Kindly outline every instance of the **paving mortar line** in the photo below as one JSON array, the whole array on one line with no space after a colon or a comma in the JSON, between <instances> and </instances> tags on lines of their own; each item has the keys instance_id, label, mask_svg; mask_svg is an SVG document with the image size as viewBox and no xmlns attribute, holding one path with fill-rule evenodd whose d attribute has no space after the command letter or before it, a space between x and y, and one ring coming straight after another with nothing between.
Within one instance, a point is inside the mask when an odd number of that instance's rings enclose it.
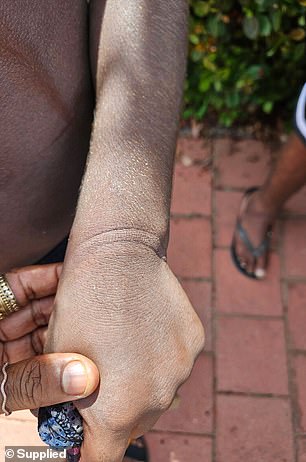
<instances>
[{"instance_id":1,"label":"paving mortar line","mask_svg":"<svg viewBox=\"0 0 306 462\"><path fill-rule=\"evenodd\" d=\"M211 439L213 438L213 434L204 432L203 433L191 432L182 431L164 430L154 429L149 432L152 434L159 434L167 436L169 434L174 436L175 435L184 436L186 437L193 436L201 438Z\"/></svg>"},{"instance_id":2,"label":"paving mortar line","mask_svg":"<svg viewBox=\"0 0 306 462\"><path fill-rule=\"evenodd\" d=\"M297 421L297 416L295 402L295 395L296 391L294 382L293 377L293 365L291 360L290 349L290 334L288 320L288 283L284 277L285 273L285 257L283 245L284 239L284 224L282 224L280 228L279 255L280 259L281 275L281 298L283 310L284 318L284 328L286 348L286 359L287 367L288 385L289 395L291 414L291 420L293 447L294 455L293 453L294 462L298 462L299 455L298 454L298 441L295 432Z\"/></svg>"},{"instance_id":3,"label":"paving mortar line","mask_svg":"<svg viewBox=\"0 0 306 462\"><path fill-rule=\"evenodd\" d=\"M217 388L217 368L216 361L217 363L216 352L217 333L216 318L216 271L214 253L215 255L216 221L216 205L215 188L217 181L217 174L215 145L215 141L212 141L211 146L212 169L211 174L211 237L212 241L211 264L211 276L212 280L211 295L211 337L212 359L213 387L213 393L212 400L213 404L212 415L213 423L212 421L214 436L212 443L212 451L211 458L212 462L217 462Z\"/></svg>"}]
</instances>

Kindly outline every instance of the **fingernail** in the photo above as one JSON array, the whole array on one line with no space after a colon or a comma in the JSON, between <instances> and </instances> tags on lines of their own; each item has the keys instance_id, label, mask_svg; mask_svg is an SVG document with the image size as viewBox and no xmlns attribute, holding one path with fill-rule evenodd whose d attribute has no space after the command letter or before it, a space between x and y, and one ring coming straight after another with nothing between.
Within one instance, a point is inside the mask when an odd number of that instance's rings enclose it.
<instances>
[{"instance_id":1,"label":"fingernail","mask_svg":"<svg viewBox=\"0 0 306 462\"><path fill-rule=\"evenodd\" d=\"M78 361L71 361L65 368L62 375L62 387L65 393L72 395L82 395L85 391L87 386L88 378L86 370L82 363Z\"/></svg>"},{"instance_id":2,"label":"fingernail","mask_svg":"<svg viewBox=\"0 0 306 462\"><path fill-rule=\"evenodd\" d=\"M264 269L260 268L259 268L255 270L255 276L259 279L263 279L265 277L266 273L266 271Z\"/></svg>"}]
</instances>

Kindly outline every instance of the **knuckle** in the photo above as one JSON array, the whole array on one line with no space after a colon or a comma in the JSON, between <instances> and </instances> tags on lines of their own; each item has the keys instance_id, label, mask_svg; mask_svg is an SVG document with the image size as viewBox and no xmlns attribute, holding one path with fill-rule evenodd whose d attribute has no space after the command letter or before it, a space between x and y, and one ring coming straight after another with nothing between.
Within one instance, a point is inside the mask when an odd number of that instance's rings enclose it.
<instances>
[{"instance_id":1,"label":"knuckle","mask_svg":"<svg viewBox=\"0 0 306 462\"><path fill-rule=\"evenodd\" d=\"M205 333L204 328L200 320L197 320L192 326L187 333L185 338L186 356L186 363L193 363L199 354L203 349L205 345Z\"/></svg>"},{"instance_id":2,"label":"knuckle","mask_svg":"<svg viewBox=\"0 0 306 462\"><path fill-rule=\"evenodd\" d=\"M194 343L193 341L194 349L194 357L197 357L200 352L204 349L205 343L205 333L203 325L199 322L194 334Z\"/></svg>"},{"instance_id":3,"label":"knuckle","mask_svg":"<svg viewBox=\"0 0 306 462\"><path fill-rule=\"evenodd\" d=\"M37 354L41 354L43 351L43 344L41 335L39 331L37 330L35 330L31 336L31 341L32 347L35 353Z\"/></svg>"},{"instance_id":4,"label":"knuckle","mask_svg":"<svg viewBox=\"0 0 306 462\"><path fill-rule=\"evenodd\" d=\"M8 361L8 356L6 352L5 346L6 344L1 341L0 342L0 366L4 365L4 363Z\"/></svg>"},{"instance_id":5,"label":"knuckle","mask_svg":"<svg viewBox=\"0 0 306 462\"><path fill-rule=\"evenodd\" d=\"M49 312L46 310L45 305L45 300L43 299L37 299L39 300L32 301L30 305L31 309L31 313L33 321L36 326L44 326L48 324L48 318Z\"/></svg>"},{"instance_id":6,"label":"knuckle","mask_svg":"<svg viewBox=\"0 0 306 462\"><path fill-rule=\"evenodd\" d=\"M163 411L167 410L170 406L174 398L175 394L175 392L171 392L167 390L165 390L159 397L157 402L158 404L157 408L159 411Z\"/></svg>"},{"instance_id":7,"label":"knuckle","mask_svg":"<svg viewBox=\"0 0 306 462\"><path fill-rule=\"evenodd\" d=\"M168 374L161 372L158 377L155 376L154 380L151 385L151 390L148 394L149 398L145 404L146 406L145 412L154 412L161 413L170 407L176 392L177 386L177 376L173 374L170 375Z\"/></svg>"},{"instance_id":8,"label":"knuckle","mask_svg":"<svg viewBox=\"0 0 306 462\"><path fill-rule=\"evenodd\" d=\"M23 362L18 369L18 372L11 378L10 383L11 384L10 397L17 409L28 408L34 408L38 406L41 401L43 392L41 367L39 361L35 360Z\"/></svg>"},{"instance_id":9,"label":"knuckle","mask_svg":"<svg viewBox=\"0 0 306 462\"><path fill-rule=\"evenodd\" d=\"M0 322L0 342L4 342L8 341L8 338L6 334L4 329L3 328L3 323Z\"/></svg>"}]
</instances>

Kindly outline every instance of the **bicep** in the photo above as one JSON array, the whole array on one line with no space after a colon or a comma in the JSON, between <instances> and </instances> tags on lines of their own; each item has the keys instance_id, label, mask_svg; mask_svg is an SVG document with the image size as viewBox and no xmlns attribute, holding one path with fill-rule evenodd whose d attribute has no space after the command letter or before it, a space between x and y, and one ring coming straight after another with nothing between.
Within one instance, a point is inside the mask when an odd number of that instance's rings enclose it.
<instances>
[{"instance_id":1,"label":"bicep","mask_svg":"<svg viewBox=\"0 0 306 462\"><path fill-rule=\"evenodd\" d=\"M185 54L187 48L184 39L187 30L188 0L130 0L126 3L121 0L91 0L90 11L90 40L92 73L99 89L106 76L113 75L119 73L126 76L126 80L131 80L133 74L139 76L135 79L140 86L145 80L155 82L169 73L175 71L172 77L174 81L181 77L181 71L184 67Z\"/></svg>"}]
</instances>

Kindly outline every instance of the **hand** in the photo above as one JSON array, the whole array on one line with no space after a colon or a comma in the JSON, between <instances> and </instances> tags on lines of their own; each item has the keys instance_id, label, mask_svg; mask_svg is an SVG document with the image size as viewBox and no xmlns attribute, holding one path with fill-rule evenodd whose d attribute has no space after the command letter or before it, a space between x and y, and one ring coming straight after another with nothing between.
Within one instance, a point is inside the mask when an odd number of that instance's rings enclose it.
<instances>
[{"instance_id":1,"label":"hand","mask_svg":"<svg viewBox=\"0 0 306 462\"><path fill-rule=\"evenodd\" d=\"M39 356L43 351L49 319L53 308L54 299L62 267L61 263L52 265L32 266L18 269L6 274L6 278L12 290L21 309L0 322L0 371L6 361L10 364L6 369L8 377L5 387L7 398L7 410L12 411L22 409L30 409L75 399L86 396L93 392L98 383L98 371L92 362L83 356L76 354L54 354ZM0 394L0 407L2 404L2 398ZM73 371L72 366L77 366Z\"/></svg>"},{"instance_id":2,"label":"hand","mask_svg":"<svg viewBox=\"0 0 306 462\"><path fill-rule=\"evenodd\" d=\"M103 242L103 237L98 236L77 247L70 243L56 299L55 310L51 317L47 343L47 351L77 351L91 358L99 368L101 379L99 391L88 399L76 404L84 419L84 443L82 449L82 461L118 462L122 459L130 438L136 438L151 428L165 410L170 406L178 388L189 376L196 358L203 347L204 335L202 326L180 285L165 262L157 256L153 249L141 243L133 242Z\"/></svg>"}]
</instances>

